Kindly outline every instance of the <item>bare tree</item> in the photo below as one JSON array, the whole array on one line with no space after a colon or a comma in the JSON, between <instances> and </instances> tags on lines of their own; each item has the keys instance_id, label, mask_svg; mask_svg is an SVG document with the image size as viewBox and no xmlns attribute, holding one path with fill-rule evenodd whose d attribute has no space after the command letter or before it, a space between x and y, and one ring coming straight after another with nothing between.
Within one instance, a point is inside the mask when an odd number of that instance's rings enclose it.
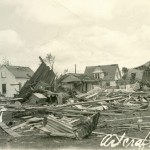
<instances>
[{"instance_id":1,"label":"bare tree","mask_svg":"<svg viewBox=\"0 0 150 150\"><path fill-rule=\"evenodd\" d=\"M53 56L50 52L49 55L48 53L44 59L45 63L47 63L52 70L53 70L53 68L55 61L55 56Z\"/></svg>"},{"instance_id":2,"label":"bare tree","mask_svg":"<svg viewBox=\"0 0 150 150\"><path fill-rule=\"evenodd\" d=\"M64 72L64 74L67 74L68 73L68 69L65 69Z\"/></svg>"},{"instance_id":3,"label":"bare tree","mask_svg":"<svg viewBox=\"0 0 150 150\"><path fill-rule=\"evenodd\" d=\"M2 65L10 66L11 64L9 60L5 57L3 57L2 62L1 66Z\"/></svg>"}]
</instances>

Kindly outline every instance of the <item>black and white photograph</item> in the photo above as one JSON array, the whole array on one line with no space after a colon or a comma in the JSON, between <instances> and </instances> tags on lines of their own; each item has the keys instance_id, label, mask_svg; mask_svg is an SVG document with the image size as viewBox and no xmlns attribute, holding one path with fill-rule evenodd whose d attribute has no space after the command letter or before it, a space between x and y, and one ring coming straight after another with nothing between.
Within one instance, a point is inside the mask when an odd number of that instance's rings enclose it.
<instances>
[{"instance_id":1,"label":"black and white photograph","mask_svg":"<svg viewBox=\"0 0 150 150\"><path fill-rule=\"evenodd\" d=\"M150 149L150 0L0 0L0 149L5 150L83 150L146 150Z\"/></svg>"}]
</instances>

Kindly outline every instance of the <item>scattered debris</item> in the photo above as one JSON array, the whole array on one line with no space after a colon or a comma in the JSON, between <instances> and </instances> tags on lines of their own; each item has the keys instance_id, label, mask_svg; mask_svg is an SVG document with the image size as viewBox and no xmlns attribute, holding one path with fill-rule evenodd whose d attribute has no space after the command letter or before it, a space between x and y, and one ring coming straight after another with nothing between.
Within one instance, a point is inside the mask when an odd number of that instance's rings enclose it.
<instances>
[{"instance_id":1,"label":"scattered debris","mask_svg":"<svg viewBox=\"0 0 150 150\"><path fill-rule=\"evenodd\" d=\"M96 129L104 130L110 133L118 133L127 132L130 130L135 130L140 132L144 130L150 130L150 116L141 116L141 112L149 109L150 95L148 91L138 91L142 88L139 82L137 82L131 86L129 86L129 90L121 89L111 89L101 88L97 86L93 89L87 92L81 93L81 91L77 89L72 89L72 91L58 90L54 90L54 83L55 75L53 71L47 66L40 57L41 64L37 70L33 75L30 80L26 82L26 83L21 90L19 96L16 98L10 98L0 97L0 127L7 133L13 137L30 136L29 132L34 132L34 133L43 131L45 135L66 137L71 138L78 139L82 139L91 135L92 132L97 135L103 135L103 132L97 132ZM8 112L12 112L12 119L10 120L4 118L4 114L7 114ZM127 117L127 113L128 114L132 115L132 117ZM136 115L138 112L138 116Z\"/></svg>"}]
</instances>

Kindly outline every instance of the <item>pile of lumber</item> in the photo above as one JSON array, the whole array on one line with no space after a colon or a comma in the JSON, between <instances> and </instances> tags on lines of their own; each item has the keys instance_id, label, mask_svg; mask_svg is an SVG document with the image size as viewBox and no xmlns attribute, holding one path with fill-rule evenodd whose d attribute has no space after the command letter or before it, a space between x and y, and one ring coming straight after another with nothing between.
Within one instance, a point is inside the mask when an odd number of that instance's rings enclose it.
<instances>
[{"instance_id":1,"label":"pile of lumber","mask_svg":"<svg viewBox=\"0 0 150 150\"><path fill-rule=\"evenodd\" d=\"M70 117L61 117L63 118L56 117L52 115L48 115L44 120L45 127L41 128L41 130L45 131L45 132L50 134L52 136L60 136L74 138L78 139L83 138L89 136L92 132L92 131L96 129L98 121L99 115L99 113L95 113L95 114L91 116L74 117L68 118Z\"/></svg>"}]
</instances>

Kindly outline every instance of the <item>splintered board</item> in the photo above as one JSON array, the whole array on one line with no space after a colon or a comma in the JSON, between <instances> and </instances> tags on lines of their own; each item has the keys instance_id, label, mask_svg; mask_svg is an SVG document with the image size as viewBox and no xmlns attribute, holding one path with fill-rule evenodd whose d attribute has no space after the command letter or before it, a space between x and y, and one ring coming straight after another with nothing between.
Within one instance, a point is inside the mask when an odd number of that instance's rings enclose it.
<instances>
[{"instance_id":1,"label":"splintered board","mask_svg":"<svg viewBox=\"0 0 150 150\"><path fill-rule=\"evenodd\" d=\"M9 128L5 123L1 122L0 123L0 127L6 132L10 135L14 137L20 137L22 135L20 135Z\"/></svg>"}]
</instances>

